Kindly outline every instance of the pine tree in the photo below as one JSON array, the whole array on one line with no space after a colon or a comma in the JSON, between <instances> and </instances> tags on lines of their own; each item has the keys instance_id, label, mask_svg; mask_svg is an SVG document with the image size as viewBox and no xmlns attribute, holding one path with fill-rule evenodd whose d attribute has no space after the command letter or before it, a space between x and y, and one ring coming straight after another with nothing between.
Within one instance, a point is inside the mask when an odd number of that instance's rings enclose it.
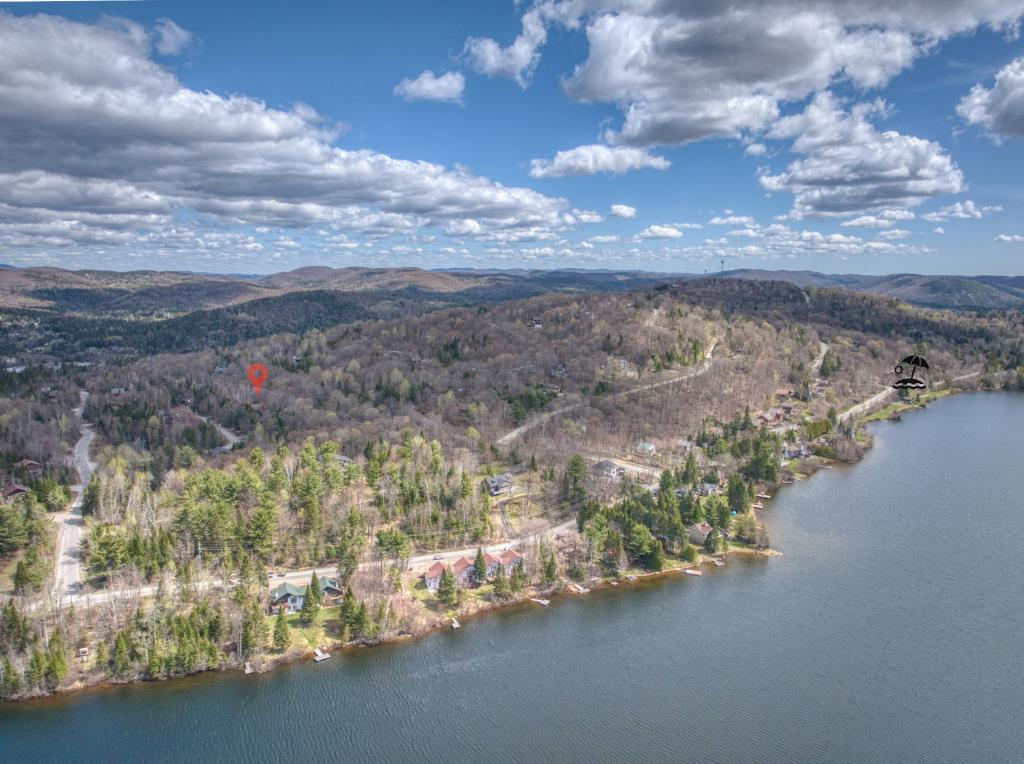
<instances>
[{"instance_id":1,"label":"pine tree","mask_svg":"<svg viewBox=\"0 0 1024 764\"><path fill-rule=\"evenodd\" d=\"M449 568L446 567L442 572L437 591L438 599L444 604L450 607L454 607L457 603L459 594L455 577Z\"/></svg>"},{"instance_id":2,"label":"pine tree","mask_svg":"<svg viewBox=\"0 0 1024 764\"><path fill-rule=\"evenodd\" d=\"M322 604L322 599L323 599L321 586L316 571L314 571L311 578L311 581L306 594L306 599L312 599L317 607L318 609Z\"/></svg>"},{"instance_id":3,"label":"pine tree","mask_svg":"<svg viewBox=\"0 0 1024 764\"><path fill-rule=\"evenodd\" d=\"M472 580L475 585L479 586L486 582L487 578L487 564L483 553L482 548L478 547L474 563L474 567L472 575Z\"/></svg>"},{"instance_id":4,"label":"pine tree","mask_svg":"<svg viewBox=\"0 0 1024 764\"><path fill-rule=\"evenodd\" d=\"M358 605L350 585L346 589L340 609L340 615L342 623L351 631L355 625Z\"/></svg>"},{"instance_id":5,"label":"pine tree","mask_svg":"<svg viewBox=\"0 0 1024 764\"><path fill-rule=\"evenodd\" d=\"M300 622L305 626L312 624L316 618L319 608L315 596L311 596L308 590L303 601L302 607L300 611Z\"/></svg>"},{"instance_id":6,"label":"pine tree","mask_svg":"<svg viewBox=\"0 0 1024 764\"><path fill-rule=\"evenodd\" d=\"M48 645L46 674L47 678L55 685L59 684L66 676L68 672L68 663L64 648L63 640L59 632L55 632L51 637Z\"/></svg>"},{"instance_id":7,"label":"pine tree","mask_svg":"<svg viewBox=\"0 0 1024 764\"><path fill-rule=\"evenodd\" d=\"M511 590L508 578L506 574L504 565L498 564L494 582L494 593L498 598L505 599L510 596Z\"/></svg>"},{"instance_id":8,"label":"pine tree","mask_svg":"<svg viewBox=\"0 0 1024 764\"><path fill-rule=\"evenodd\" d=\"M131 667L131 645L127 633L123 631L118 633L115 641L114 660L114 674L118 676L123 676L128 673Z\"/></svg>"},{"instance_id":9,"label":"pine tree","mask_svg":"<svg viewBox=\"0 0 1024 764\"><path fill-rule=\"evenodd\" d=\"M0 667L0 698L8 699L14 697L22 688L22 683L21 678L15 670L9 659L5 656Z\"/></svg>"},{"instance_id":10,"label":"pine tree","mask_svg":"<svg viewBox=\"0 0 1024 764\"><path fill-rule=\"evenodd\" d=\"M286 650L290 644L290 631L283 605L278 610L273 633L273 643L275 648L280 651Z\"/></svg>"},{"instance_id":11,"label":"pine tree","mask_svg":"<svg viewBox=\"0 0 1024 764\"><path fill-rule=\"evenodd\" d=\"M513 592L521 592L524 588L527 582L527 578L522 560L520 559L513 564L510 582L511 588Z\"/></svg>"},{"instance_id":12,"label":"pine tree","mask_svg":"<svg viewBox=\"0 0 1024 764\"><path fill-rule=\"evenodd\" d=\"M360 602L355 620L355 625L352 631L354 636L361 639L365 639L370 636L371 624L368 609L365 602Z\"/></svg>"},{"instance_id":13,"label":"pine tree","mask_svg":"<svg viewBox=\"0 0 1024 764\"><path fill-rule=\"evenodd\" d=\"M40 649L36 648L33 652L30 661L26 674L26 680L31 687L38 687L44 679L46 673L47 667L46 657Z\"/></svg>"},{"instance_id":14,"label":"pine tree","mask_svg":"<svg viewBox=\"0 0 1024 764\"><path fill-rule=\"evenodd\" d=\"M554 551L550 551L545 559L543 567L542 580L545 585L550 585L554 583L558 576L557 560Z\"/></svg>"}]
</instances>

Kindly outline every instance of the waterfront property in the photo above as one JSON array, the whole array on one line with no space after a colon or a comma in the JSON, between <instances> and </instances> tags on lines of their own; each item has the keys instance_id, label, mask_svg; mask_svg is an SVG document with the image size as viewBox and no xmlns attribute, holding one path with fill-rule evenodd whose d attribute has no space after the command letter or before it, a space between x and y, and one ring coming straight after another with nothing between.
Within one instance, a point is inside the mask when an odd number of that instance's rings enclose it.
<instances>
[{"instance_id":1,"label":"waterfront property","mask_svg":"<svg viewBox=\"0 0 1024 764\"><path fill-rule=\"evenodd\" d=\"M484 557L486 565L486 580L491 581L496 577L499 565L503 568L506 575L510 576L515 565L525 557L515 550L507 549L498 555L485 552ZM464 587L473 584L475 573L475 558L464 556L458 559L452 564L450 569L454 576L458 585ZM436 561L423 574L423 578L426 588L431 591L436 591L440 583L441 576L448 567L443 561Z\"/></svg>"},{"instance_id":2,"label":"waterfront property","mask_svg":"<svg viewBox=\"0 0 1024 764\"><path fill-rule=\"evenodd\" d=\"M298 612L302 608L308 589L308 585L301 587L285 582L272 589L270 593L271 612L275 612L283 606L287 613ZM344 594L336 578L320 577L319 580L323 605L334 605L341 601Z\"/></svg>"},{"instance_id":3,"label":"waterfront property","mask_svg":"<svg viewBox=\"0 0 1024 764\"><path fill-rule=\"evenodd\" d=\"M708 535L714 528L706 522L701 522L690 525L687 529L689 540L694 544L701 546L704 544Z\"/></svg>"}]
</instances>

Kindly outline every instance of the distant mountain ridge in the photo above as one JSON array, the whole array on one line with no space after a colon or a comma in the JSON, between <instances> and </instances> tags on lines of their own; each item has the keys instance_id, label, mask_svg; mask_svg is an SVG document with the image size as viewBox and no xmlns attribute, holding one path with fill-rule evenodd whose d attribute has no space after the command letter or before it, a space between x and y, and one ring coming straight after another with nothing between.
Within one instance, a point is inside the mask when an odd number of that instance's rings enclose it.
<instances>
[{"instance_id":1,"label":"distant mountain ridge","mask_svg":"<svg viewBox=\"0 0 1024 764\"><path fill-rule=\"evenodd\" d=\"M168 271L140 271L122 272L0 266L0 309L38 309L64 312L146 314L168 313L175 314L214 309L305 291L359 293L393 293L397 296L459 304L499 301L562 291L613 291L650 286L670 281L703 278L696 274L619 270L556 269L552 270L451 268L428 270L412 267L391 268L310 266L271 275L223 275ZM758 269L738 269L710 275L719 278L783 281L802 287L839 288L892 297L922 306L966 310L993 310L1024 307L1024 276L981 276L893 274L880 276Z\"/></svg>"}]
</instances>

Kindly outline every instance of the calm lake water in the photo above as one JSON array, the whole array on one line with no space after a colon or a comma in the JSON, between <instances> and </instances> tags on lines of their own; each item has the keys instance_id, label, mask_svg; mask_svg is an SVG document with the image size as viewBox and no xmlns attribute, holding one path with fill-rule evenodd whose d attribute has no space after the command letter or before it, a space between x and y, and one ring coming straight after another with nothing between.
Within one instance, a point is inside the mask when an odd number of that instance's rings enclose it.
<instances>
[{"instance_id":1,"label":"calm lake water","mask_svg":"<svg viewBox=\"0 0 1024 764\"><path fill-rule=\"evenodd\" d=\"M413 643L337 655L323 665L296 664L262 676L212 675L190 680L85 693L56 701L0 707L0 761L490 761L711 762L1024 761L1024 664L1020 640L1024 625L1024 396L1005 394L960 395L876 428L876 446L859 466L828 471L782 491L766 511L773 545L786 553L775 560L731 559L723 569L556 601L550 608L519 608L468 621L460 632L436 633Z\"/></svg>"}]
</instances>

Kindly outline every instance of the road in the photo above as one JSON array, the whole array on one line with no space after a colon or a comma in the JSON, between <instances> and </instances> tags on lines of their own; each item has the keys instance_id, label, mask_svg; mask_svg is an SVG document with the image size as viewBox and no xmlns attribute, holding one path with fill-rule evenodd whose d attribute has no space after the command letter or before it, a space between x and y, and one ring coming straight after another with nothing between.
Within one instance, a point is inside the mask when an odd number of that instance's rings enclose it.
<instances>
[{"instance_id":1,"label":"road","mask_svg":"<svg viewBox=\"0 0 1024 764\"><path fill-rule=\"evenodd\" d=\"M838 422L845 422L864 413L880 405L896 394L896 389L884 385L883 390L860 403L855 405L838 415ZM982 371L973 371L952 378L952 382L962 382L980 375ZM932 388L939 388L944 385L944 381L938 381Z\"/></svg>"},{"instance_id":2,"label":"road","mask_svg":"<svg viewBox=\"0 0 1024 764\"><path fill-rule=\"evenodd\" d=\"M823 362L824 358L829 346L825 342L819 341L819 353L814 362L812 369L815 376L819 375Z\"/></svg>"},{"instance_id":3,"label":"road","mask_svg":"<svg viewBox=\"0 0 1024 764\"><path fill-rule=\"evenodd\" d=\"M120 600L131 600L138 596L145 597L154 596L158 590L158 585L148 585L130 589L106 589L95 592L72 594L60 591L55 599L64 609L72 606L81 607L91 607L105 603ZM410 557L407 562L411 570L425 569L438 560L451 562L463 556L474 557L478 546L471 546L458 549L429 553ZM314 572L323 575L333 575L334 566L330 564L325 564L319 567L288 571L283 575L273 575L269 582L270 586L276 586L286 582L294 585L306 586ZM548 529L544 535L549 540L576 527L576 519L571 519ZM515 541L483 546L484 553L498 553L516 545ZM220 586L222 582L218 581L196 582L195 588L201 590ZM376 566L378 562L366 562L359 565L360 570L369 570ZM43 603L37 602L27 607L30 611L40 607Z\"/></svg>"},{"instance_id":4,"label":"road","mask_svg":"<svg viewBox=\"0 0 1024 764\"><path fill-rule=\"evenodd\" d=\"M607 398L617 398L627 396L683 381L707 372L711 365L712 354L717 344L717 338L711 342L701 366L688 370L669 379L665 379L608 395ZM583 406L587 401L581 401L541 414L497 439L495 445L505 445L517 439L529 431L557 416L568 412Z\"/></svg>"},{"instance_id":5,"label":"road","mask_svg":"<svg viewBox=\"0 0 1024 764\"><path fill-rule=\"evenodd\" d=\"M89 458L89 448L95 435L92 425L81 420L88 392L80 391L81 403L79 407L73 410L79 421L80 437L73 449L73 462L79 477L79 483L71 487L75 494L74 500L66 511L54 516L58 526L58 534L56 572L54 584L54 593L74 592L79 588L82 580L80 547L82 537L83 523L82 506L85 488L88 484L96 465Z\"/></svg>"},{"instance_id":6,"label":"road","mask_svg":"<svg viewBox=\"0 0 1024 764\"><path fill-rule=\"evenodd\" d=\"M212 420L208 417L202 416L198 417L203 421L212 424L217 431L228 443L227 448L231 449L238 443L242 441L242 437L237 435L222 425L217 422Z\"/></svg>"}]
</instances>

